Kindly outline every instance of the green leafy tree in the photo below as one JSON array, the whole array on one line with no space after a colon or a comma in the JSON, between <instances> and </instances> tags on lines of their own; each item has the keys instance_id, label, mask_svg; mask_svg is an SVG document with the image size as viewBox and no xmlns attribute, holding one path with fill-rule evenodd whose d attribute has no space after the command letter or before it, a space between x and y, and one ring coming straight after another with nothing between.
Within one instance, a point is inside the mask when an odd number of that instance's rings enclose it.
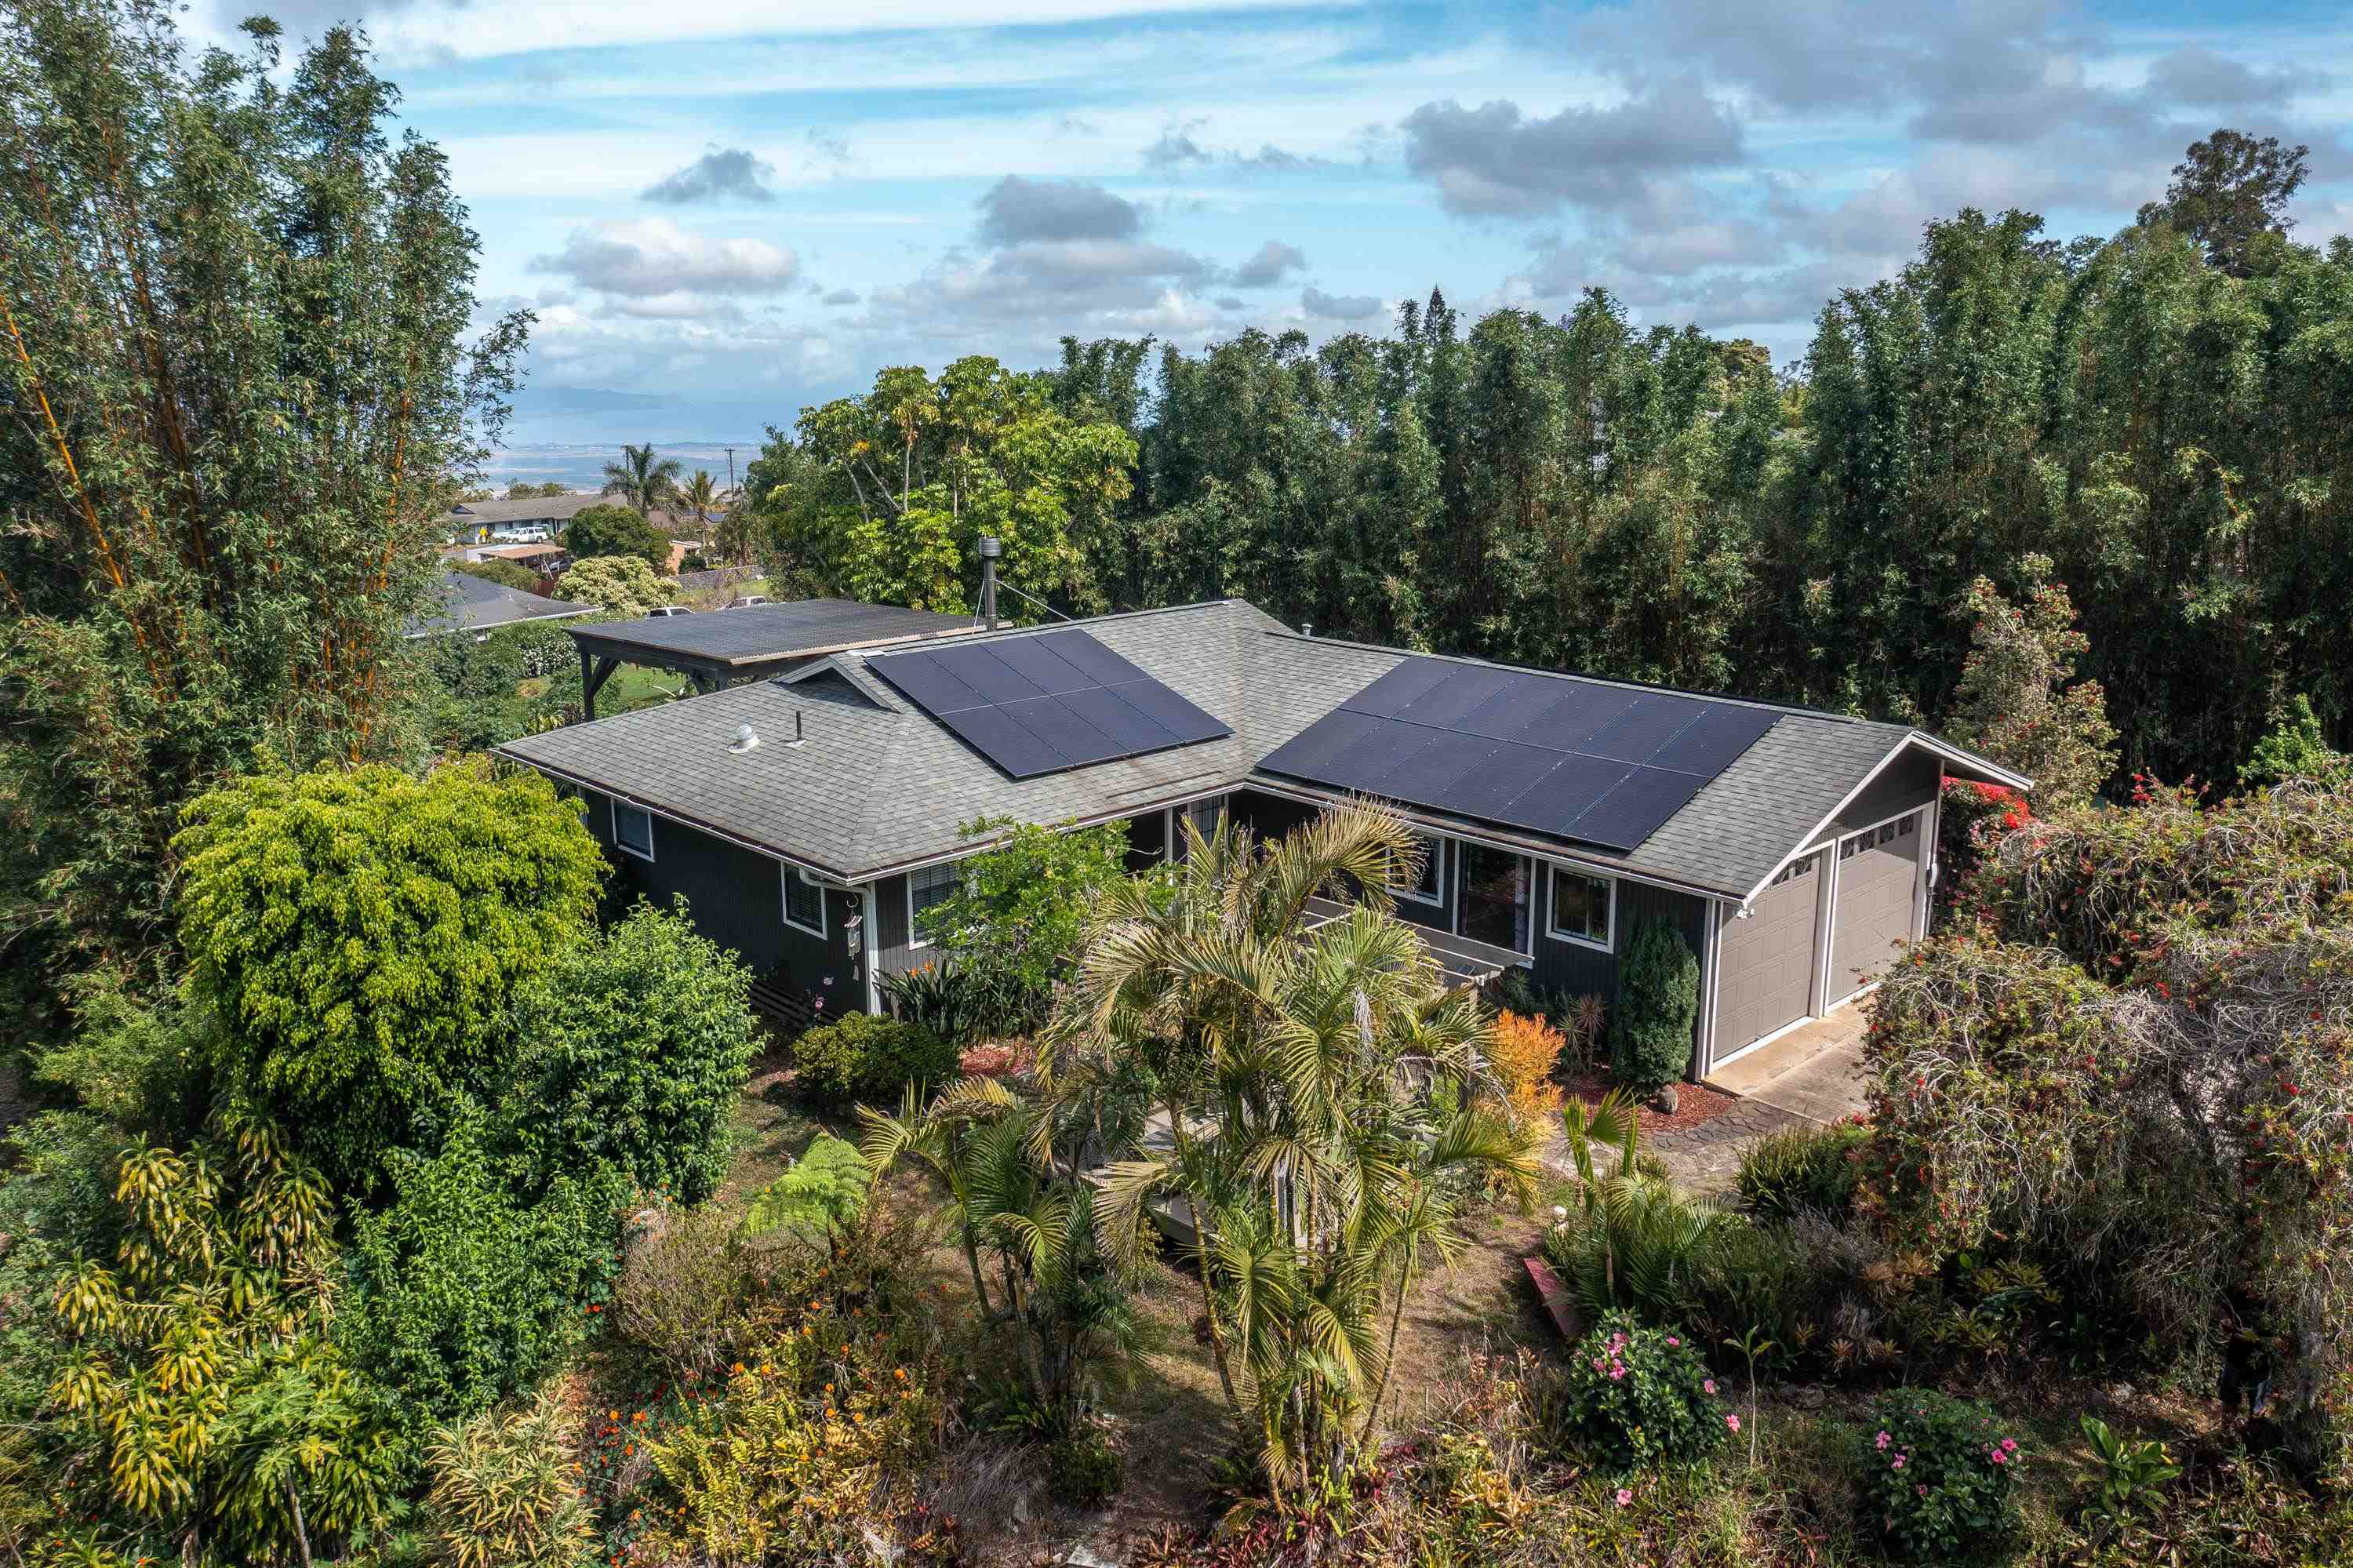
<instances>
[{"instance_id":1,"label":"green leafy tree","mask_svg":"<svg viewBox=\"0 0 2353 1568\"><path fill-rule=\"evenodd\" d=\"M2183 162L2176 165L2164 199L2143 206L2137 217L2142 226L2164 224L2200 245L2211 265L2237 278L2250 276L2260 236L2284 235L2295 226L2285 208L2306 180L2309 146L2285 147L2275 135L2258 139L2227 127L2189 147Z\"/></svg>"},{"instance_id":2,"label":"green leafy tree","mask_svg":"<svg viewBox=\"0 0 2353 1568\"><path fill-rule=\"evenodd\" d=\"M0 16L0 397L13 412L0 426L0 568L10 603L0 641L0 830L8 833L0 924L16 941L11 967L154 957L169 934L174 820L184 803L267 749L295 764L401 756L405 689L416 653L401 634L439 582L434 520L501 429L529 316L510 313L470 344L477 242L432 143L389 139L398 92L372 73L363 35L332 26L291 63L280 62L274 23L252 21L243 52L184 53L167 6L143 0L28 0Z\"/></svg>"},{"instance_id":3,"label":"green leafy tree","mask_svg":"<svg viewBox=\"0 0 2353 1568\"><path fill-rule=\"evenodd\" d=\"M1002 819L981 819L961 829L965 839L994 841L992 848L957 863L954 891L916 917L921 935L940 946L980 999L975 1005L984 1027L1017 1033L1042 1022L1056 981L1064 976L1081 943L1091 899L1124 879L1126 831L1123 822L1069 832Z\"/></svg>"},{"instance_id":4,"label":"green leafy tree","mask_svg":"<svg viewBox=\"0 0 2353 1568\"><path fill-rule=\"evenodd\" d=\"M505 493L504 500L516 500L561 497L570 493L569 488L563 483L551 482L534 485L527 482L516 481L512 482Z\"/></svg>"},{"instance_id":5,"label":"green leafy tree","mask_svg":"<svg viewBox=\"0 0 2353 1568\"><path fill-rule=\"evenodd\" d=\"M2047 557L2029 556L2020 566L2031 593L2025 605L2013 604L1983 577L1972 586L1967 601L1974 620L1970 650L1956 695L1957 706L1946 729L1955 739L2034 779L2036 801L2051 810L2087 803L2116 768L2116 754L2102 687L2095 681L2070 682L2089 642L2076 628L2074 611L2064 585L2047 580L2052 566Z\"/></svg>"},{"instance_id":6,"label":"green leafy tree","mask_svg":"<svg viewBox=\"0 0 2353 1568\"><path fill-rule=\"evenodd\" d=\"M659 458L654 447L649 443L642 445L623 445L621 461L604 465L605 483L600 493L617 496L643 517L675 503L682 466L678 460Z\"/></svg>"},{"instance_id":7,"label":"green leafy tree","mask_svg":"<svg viewBox=\"0 0 2353 1568\"><path fill-rule=\"evenodd\" d=\"M562 536L565 548L576 563L603 557L638 557L658 571L668 567L670 546L669 536L638 513L625 506L599 505L584 508L565 524Z\"/></svg>"},{"instance_id":8,"label":"green leafy tree","mask_svg":"<svg viewBox=\"0 0 2353 1568\"><path fill-rule=\"evenodd\" d=\"M494 779L486 766L465 763L415 779L387 768L246 779L193 802L176 848L185 868L178 911L193 993L224 1021L222 1068L229 1084L297 1130L301 1147L344 1192L365 1193L377 1183L385 1150L414 1143L421 1125L507 1050L506 1008L518 985L552 956L576 946L597 895L604 860L575 809L535 775Z\"/></svg>"},{"instance_id":9,"label":"green leafy tree","mask_svg":"<svg viewBox=\"0 0 2353 1568\"><path fill-rule=\"evenodd\" d=\"M402 1395L398 1414L408 1443L421 1444L434 1426L465 1420L533 1385L583 1336L589 1307L601 1305L618 1264L619 1220L633 1193L624 1171L607 1164L554 1174L539 1192L517 1192L495 1168L480 1113L460 1107L438 1153L397 1150L388 1156L391 1201L353 1215L349 1295L334 1325L335 1339L350 1361Z\"/></svg>"},{"instance_id":10,"label":"green leafy tree","mask_svg":"<svg viewBox=\"0 0 2353 1568\"><path fill-rule=\"evenodd\" d=\"M183 1562L226 1564L307 1563L353 1534L381 1525L391 1496L396 1446L381 1414L387 1401L351 1373L327 1333L340 1273L329 1188L268 1124L235 1117L186 1152L136 1143L121 1156L115 1192L122 1230L113 1266L84 1259L58 1279L53 1306L72 1346L49 1391L67 1429L90 1463L68 1492Z\"/></svg>"},{"instance_id":11,"label":"green leafy tree","mask_svg":"<svg viewBox=\"0 0 2353 1568\"><path fill-rule=\"evenodd\" d=\"M511 1126L532 1166L543 1176L593 1163L617 1166L638 1189L665 1191L686 1203L699 1202L716 1190L726 1173L729 1118L747 1076L760 1029L749 1005L750 972L731 954L696 933L682 909L666 912L641 902L614 927L572 947L521 989L511 1031L522 1057L508 1094Z\"/></svg>"},{"instance_id":12,"label":"green leafy tree","mask_svg":"<svg viewBox=\"0 0 2353 1568\"><path fill-rule=\"evenodd\" d=\"M1129 494L1135 446L1129 434L1105 420L1075 418L1057 406L1048 376L1009 373L992 358L958 359L934 381L921 367L894 366L880 372L870 393L803 410L791 438L775 431L747 474L746 492L764 520L756 546L772 577L839 595L954 613L973 608L978 590L977 537L995 535L1005 542L1001 580L1009 588L1088 612L1110 607L1093 562L1113 548L1110 530L1116 504ZM1010 593L1005 608L1018 620L1029 611Z\"/></svg>"},{"instance_id":13,"label":"green leafy tree","mask_svg":"<svg viewBox=\"0 0 2353 1568\"><path fill-rule=\"evenodd\" d=\"M603 556L577 562L558 579L554 597L578 603L591 604L620 615L641 616L649 610L676 602L679 594L674 585L659 577L639 556Z\"/></svg>"},{"instance_id":14,"label":"green leafy tree","mask_svg":"<svg viewBox=\"0 0 2353 1568\"><path fill-rule=\"evenodd\" d=\"M1065 1105L1084 1107L1093 1087L1141 1065L1150 1075L1166 1143L1130 1139L1129 1156L1105 1169L1094 1222L1103 1245L1124 1258L1150 1245L1152 1204L1179 1214L1198 1274L1213 1361L1226 1399L1282 1498L1342 1475L1377 1432L1405 1298L1422 1265L1460 1252L1459 1219L1494 1178L1527 1196L1541 1131L1484 1109L1482 1044L1492 1026L1470 991L1446 990L1410 926L1394 917L1380 895L1344 917L1309 926L1306 901L1325 887L1411 885L1420 844L1399 819L1381 810L1329 811L1275 844L1257 845L1237 826L1204 837L1187 823L1187 853L1169 889L1141 879L1113 885L1094 904L1080 963L1040 1060Z\"/></svg>"},{"instance_id":15,"label":"green leafy tree","mask_svg":"<svg viewBox=\"0 0 2353 1568\"><path fill-rule=\"evenodd\" d=\"M2253 786L2271 785L2293 779L2336 784L2353 776L2353 758L2327 746L2320 719L2305 694L2295 694L2275 726L2260 740L2238 772L2242 783Z\"/></svg>"}]
</instances>

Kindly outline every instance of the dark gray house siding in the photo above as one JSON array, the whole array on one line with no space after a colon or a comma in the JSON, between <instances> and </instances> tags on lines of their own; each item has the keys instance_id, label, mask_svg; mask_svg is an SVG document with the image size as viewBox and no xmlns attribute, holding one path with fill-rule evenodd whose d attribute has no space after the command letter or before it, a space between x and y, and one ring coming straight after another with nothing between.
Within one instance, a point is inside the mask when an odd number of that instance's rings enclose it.
<instances>
[{"instance_id":1,"label":"dark gray house siding","mask_svg":"<svg viewBox=\"0 0 2353 1568\"><path fill-rule=\"evenodd\" d=\"M1833 822L1810 842L1810 847L1829 842L1843 834L1894 818L1936 800L1943 768L1936 757L1916 752L1898 758L1879 777L1872 780L1837 816Z\"/></svg>"},{"instance_id":2,"label":"dark gray house siding","mask_svg":"<svg viewBox=\"0 0 2353 1568\"><path fill-rule=\"evenodd\" d=\"M882 974L903 973L927 959L930 949L915 947L910 923L906 876L901 874L878 878L873 885L876 908L877 969Z\"/></svg>"},{"instance_id":3,"label":"dark gray house siding","mask_svg":"<svg viewBox=\"0 0 2353 1568\"><path fill-rule=\"evenodd\" d=\"M1682 934L1704 969L1707 901L1699 896L1622 879L1618 880L1611 950L1607 951L1550 937L1551 876L1540 869L1535 893L1535 948L1531 977L1540 988L1566 991L1572 996L1596 992L1609 1005L1616 1000L1620 963L1641 925L1663 918ZM1708 980L1702 972L1702 995Z\"/></svg>"},{"instance_id":4,"label":"dark gray house siding","mask_svg":"<svg viewBox=\"0 0 2353 1568\"><path fill-rule=\"evenodd\" d=\"M583 789L585 821L615 867L614 891L625 899L637 892L663 908L683 895L697 929L712 940L736 952L760 982L756 1001L792 1022L803 1022L795 1004L821 994L827 1013L864 1010L864 983L858 959L859 937L851 922L862 901L845 890L824 888L827 935L822 938L783 921L783 871L778 862L661 817L651 819L654 857L650 862L616 847L613 838L613 803L609 797Z\"/></svg>"}]
</instances>

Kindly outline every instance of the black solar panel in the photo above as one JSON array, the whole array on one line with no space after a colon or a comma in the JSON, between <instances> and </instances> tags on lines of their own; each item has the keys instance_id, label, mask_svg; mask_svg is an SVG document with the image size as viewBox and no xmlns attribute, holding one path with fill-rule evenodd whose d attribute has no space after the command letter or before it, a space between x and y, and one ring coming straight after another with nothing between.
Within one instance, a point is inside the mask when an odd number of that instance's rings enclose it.
<instances>
[{"instance_id":1,"label":"black solar panel","mask_svg":"<svg viewBox=\"0 0 2353 1568\"><path fill-rule=\"evenodd\" d=\"M1230 728L1082 630L1060 630L1026 636L868 657L869 667L1012 778L1020 779L1229 736Z\"/></svg>"},{"instance_id":2,"label":"black solar panel","mask_svg":"<svg viewBox=\"0 0 2353 1568\"><path fill-rule=\"evenodd\" d=\"M1261 762L1265 770L1553 836L1629 851L1644 841L1774 725L1776 713L1735 703L1414 657L1397 666Z\"/></svg>"}]
</instances>

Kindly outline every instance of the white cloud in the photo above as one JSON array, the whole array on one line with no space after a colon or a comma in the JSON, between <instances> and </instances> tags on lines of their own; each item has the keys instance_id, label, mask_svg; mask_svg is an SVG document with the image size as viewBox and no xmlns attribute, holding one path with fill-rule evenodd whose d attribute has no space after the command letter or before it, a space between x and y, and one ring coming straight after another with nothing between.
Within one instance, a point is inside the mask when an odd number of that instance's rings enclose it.
<instances>
[{"instance_id":1,"label":"white cloud","mask_svg":"<svg viewBox=\"0 0 2353 1568\"><path fill-rule=\"evenodd\" d=\"M684 230L667 218L597 221L573 231L561 252L533 258L532 270L556 274L607 294L645 298L675 295L747 295L780 292L796 280L801 264L792 249L753 238L713 239Z\"/></svg>"}]
</instances>

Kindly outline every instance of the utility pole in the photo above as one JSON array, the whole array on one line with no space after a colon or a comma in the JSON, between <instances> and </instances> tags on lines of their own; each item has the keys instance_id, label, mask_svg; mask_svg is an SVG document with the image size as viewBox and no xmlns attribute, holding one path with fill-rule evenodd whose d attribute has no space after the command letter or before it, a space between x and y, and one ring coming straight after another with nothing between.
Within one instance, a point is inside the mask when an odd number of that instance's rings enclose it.
<instances>
[{"instance_id":1,"label":"utility pole","mask_svg":"<svg viewBox=\"0 0 2353 1568\"><path fill-rule=\"evenodd\" d=\"M732 492L735 487L734 448L731 446L725 449L728 458L730 473L729 480L729 487Z\"/></svg>"}]
</instances>

